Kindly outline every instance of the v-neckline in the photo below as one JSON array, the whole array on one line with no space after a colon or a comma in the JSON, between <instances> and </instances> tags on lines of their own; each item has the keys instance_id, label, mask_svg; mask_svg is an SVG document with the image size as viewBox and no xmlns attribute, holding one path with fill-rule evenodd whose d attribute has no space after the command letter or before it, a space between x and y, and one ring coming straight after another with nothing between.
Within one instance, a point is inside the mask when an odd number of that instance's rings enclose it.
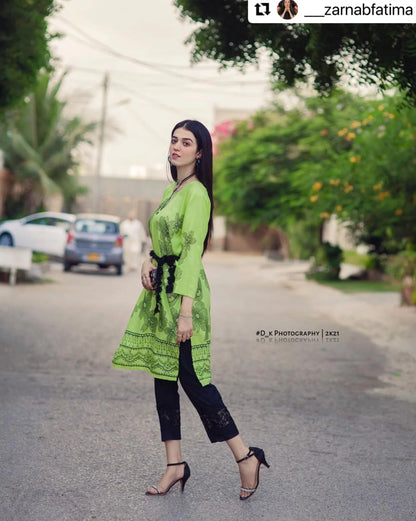
<instances>
[{"instance_id":1,"label":"v-neckline","mask_svg":"<svg viewBox=\"0 0 416 521\"><path fill-rule=\"evenodd\" d=\"M176 192L175 192L173 188L172 192L165 201L161 202L161 203L154 213L157 214L165 208L168 204L174 197L174 196L182 191L187 186L193 183L194 182L200 182L200 181L196 179L196 180L190 182L186 184Z\"/></svg>"}]
</instances>

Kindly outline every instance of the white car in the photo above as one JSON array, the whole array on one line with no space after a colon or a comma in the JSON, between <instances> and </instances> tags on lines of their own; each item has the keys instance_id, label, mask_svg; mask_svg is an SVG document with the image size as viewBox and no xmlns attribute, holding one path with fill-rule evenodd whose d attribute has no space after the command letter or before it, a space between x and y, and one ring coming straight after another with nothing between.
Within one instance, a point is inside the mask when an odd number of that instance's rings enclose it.
<instances>
[{"instance_id":1,"label":"white car","mask_svg":"<svg viewBox=\"0 0 416 521\"><path fill-rule=\"evenodd\" d=\"M33 251L39 252L63 258L67 237L67 233L71 225L75 220L75 215L67 213L53 212L42 212L27 216L21 219L4 221L0 225L0 246L14 246L27 248Z\"/></svg>"}]
</instances>

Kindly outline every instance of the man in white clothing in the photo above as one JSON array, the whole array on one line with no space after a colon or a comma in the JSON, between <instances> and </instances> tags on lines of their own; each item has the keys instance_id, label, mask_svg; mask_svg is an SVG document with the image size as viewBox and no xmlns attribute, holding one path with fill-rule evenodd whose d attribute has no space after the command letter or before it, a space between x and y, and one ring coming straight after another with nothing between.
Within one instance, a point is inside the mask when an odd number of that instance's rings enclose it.
<instances>
[{"instance_id":1,"label":"man in white clothing","mask_svg":"<svg viewBox=\"0 0 416 521\"><path fill-rule=\"evenodd\" d=\"M123 236L123 252L124 262L126 270L135 271L139 269L140 256L144 251L147 240L147 236L143 224L137 219L133 210L129 214L128 218L121 223L121 233Z\"/></svg>"}]
</instances>

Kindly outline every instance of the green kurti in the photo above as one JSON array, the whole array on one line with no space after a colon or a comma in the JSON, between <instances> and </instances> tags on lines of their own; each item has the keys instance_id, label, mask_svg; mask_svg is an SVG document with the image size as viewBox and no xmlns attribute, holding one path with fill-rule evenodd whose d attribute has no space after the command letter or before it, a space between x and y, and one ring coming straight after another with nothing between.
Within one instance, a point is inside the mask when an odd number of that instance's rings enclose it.
<instances>
[{"instance_id":1,"label":"green kurti","mask_svg":"<svg viewBox=\"0 0 416 521\"><path fill-rule=\"evenodd\" d=\"M192 353L193 364L197 376L202 385L210 384L210 341L211 337L210 316L210 290L201 259L210 213L210 200L204 186L198 181L192 181L173 195L174 182L165 189L160 206L155 210L148 223L154 251L159 258L166 255L175 255L179 257L175 262L175 279L172 293L165 292L169 274L169 266L164 264L161 285L159 312L155 313L156 300L155 291L143 289L132 313L120 345L115 354L112 362L115 367L146 370L154 377L167 380L177 380L179 365L179 346L176 342L178 317L180 310L182 295L194 298L192 313L193 320Z\"/></svg>"}]
</instances>

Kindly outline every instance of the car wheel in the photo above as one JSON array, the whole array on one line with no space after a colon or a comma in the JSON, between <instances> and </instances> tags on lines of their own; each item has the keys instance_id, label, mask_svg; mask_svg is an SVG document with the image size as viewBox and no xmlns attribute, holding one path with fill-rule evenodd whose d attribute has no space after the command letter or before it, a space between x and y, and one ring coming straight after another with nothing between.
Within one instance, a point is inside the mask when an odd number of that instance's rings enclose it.
<instances>
[{"instance_id":1,"label":"car wheel","mask_svg":"<svg viewBox=\"0 0 416 521\"><path fill-rule=\"evenodd\" d=\"M123 268L122 264L118 264L120 265L116 265L117 275L122 275L123 269Z\"/></svg>"},{"instance_id":2,"label":"car wheel","mask_svg":"<svg viewBox=\"0 0 416 521\"><path fill-rule=\"evenodd\" d=\"M69 272L71 270L72 264L66 261L64 261L64 270L65 272Z\"/></svg>"},{"instance_id":3,"label":"car wheel","mask_svg":"<svg viewBox=\"0 0 416 521\"><path fill-rule=\"evenodd\" d=\"M11 247L15 245L14 244L13 237L8 233L4 233L0 235L0 245L3 246L7 246Z\"/></svg>"}]
</instances>

